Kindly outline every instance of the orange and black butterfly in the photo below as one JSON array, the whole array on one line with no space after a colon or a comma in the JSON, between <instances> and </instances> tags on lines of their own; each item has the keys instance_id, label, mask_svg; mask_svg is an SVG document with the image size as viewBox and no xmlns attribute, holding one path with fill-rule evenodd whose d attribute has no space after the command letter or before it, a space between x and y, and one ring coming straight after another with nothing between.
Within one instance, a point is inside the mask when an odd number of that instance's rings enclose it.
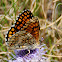
<instances>
[{"instance_id":1,"label":"orange and black butterfly","mask_svg":"<svg viewBox=\"0 0 62 62\"><path fill-rule=\"evenodd\" d=\"M11 49L32 49L36 48L37 44L38 46L40 42L39 41L39 37L40 33L39 35L40 31L39 33L40 30L39 21L37 17L34 17L30 10L24 10L19 16L17 20L16 21L16 22L12 28L11 26L11 28L8 32L6 36L6 40L7 46Z\"/></svg>"}]
</instances>

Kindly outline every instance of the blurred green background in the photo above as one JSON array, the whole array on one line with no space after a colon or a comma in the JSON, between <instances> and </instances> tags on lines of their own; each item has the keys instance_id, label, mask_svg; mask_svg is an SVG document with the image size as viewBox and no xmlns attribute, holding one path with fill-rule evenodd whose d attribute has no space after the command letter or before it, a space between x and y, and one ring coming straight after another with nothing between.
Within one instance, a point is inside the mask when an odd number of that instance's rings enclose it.
<instances>
[{"instance_id":1,"label":"blurred green background","mask_svg":"<svg viewBox=\"0 0 62 62\"><path fill-rule=\"evenodd\" d=\"M45 56L49 58L47 60L50 62L62 62L62 0L0 0L0 62L2 59L2 62L6 62L7 56L6 51L7 53L7 48L5 42L5 37L6 33L9 29L14 23L15 22L17 17L19 14L20 13L24 10L27 9L32 10L30 11L34 14L33 15L38 17L39 18L41 33L41 39L43 36L44 40L42 42L42 43L46 44L47 48L48 46L47 54Z\"/></svg>"}]
</instances>

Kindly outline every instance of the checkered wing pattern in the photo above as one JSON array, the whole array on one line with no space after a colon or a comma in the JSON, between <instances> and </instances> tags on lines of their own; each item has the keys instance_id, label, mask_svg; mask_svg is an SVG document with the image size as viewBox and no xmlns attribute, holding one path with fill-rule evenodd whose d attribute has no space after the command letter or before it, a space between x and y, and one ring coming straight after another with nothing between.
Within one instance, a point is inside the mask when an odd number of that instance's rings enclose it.
<instances>
[{"instance_id":1,"label":"checkered wing pattern","mask_svg":"<svg viewBox=\"0 0 62 62\"><path fill-rule=\"evenodd\" d=\"M25 10L22 14L21 13L16 21L15 25L12 27L11 28L8 32L7 36L6 37L6 43L10 37L17 32L23 28L24 25L25 27L25 23L31 19L32 19L33 15L32 15L31 11L27 10Z\"/></svg>"}]
</instances>

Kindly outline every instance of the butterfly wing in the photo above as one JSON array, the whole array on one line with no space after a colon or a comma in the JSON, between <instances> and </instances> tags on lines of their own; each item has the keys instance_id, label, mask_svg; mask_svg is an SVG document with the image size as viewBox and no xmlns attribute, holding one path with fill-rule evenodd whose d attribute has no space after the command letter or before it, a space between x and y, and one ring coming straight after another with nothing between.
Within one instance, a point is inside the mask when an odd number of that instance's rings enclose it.
<instances>
[{"instance_id":1,"label":"butterfly wing","mask_svg":"<svg viewBox=\"0 0 62 62\"><path fill-rule=\"evenodd\" d=\"M22 48L20 49L25 48L21 46L25 46L26 49L26 47L30 49L35 47L34 43L35 44L37 44L35 45L39 44L39 32L40 28L38 18L37 17L33 17L32 13L30 12L32 11L26 10L21 14L19 16L17 21L16 19L16 22L14 26L12 27L11 28L8 32L6 36L6 40L7 44L10 48L11 49L17 49Z\"/></svg>"},{"instance_id":2,"label":"butterfly wing","mask_svg":"<svg viewBox=\"0 0 62 62\"><path fill-rule=\"evenodd\" d=\"M29 28L25 28L26 31L33 35L33 36L36 40L38 43L39 39L40 31L39 21L37 17L31 17L33 18L29 20L26 24L26 26Z\"/></svg>"},{"instance_id":3,"label":"butterfly wing","mask_svg":"<svg viewBox=\"0 0 62 62\"><path fill-rule=\"evenodd\" d=\"M16 33L15 32L15 36L14 34L10 39L9 37L9 41L7 43L9 48L12 49L29 49L33 48L33 46L36 41L34 37L28 32L24 31L20 31Z\"/></svg>"},{"instance_id":4,"label":"butterfly wing","mask_svg":"<svg viewBox=\"0 0 62 62\"><path fill-rule=\"evenodd\" d=\"M21 30L23 27L24 25L25 27L25 23L31 19L32 19L33 15L32 15L31 11L27 10L25 10L22 14L21 13L16 21L15 25L12 27L11 28L8 32L6 36L6 42L7 42L9 38L17 32Z\"/></svg>"},{"instance_id":5,"label":"butterfly wing","mask_svg":"<svg viewBox=\"0 0 62 62\"><path fill-rule=\"evenodd\" d=\"M16 33L11 37L10 37L8 42L7 43L10 48L11 46L11 49L25 49L23 48L28 49L26 48L31 49L33 49L37 46L39 45L39 28L40 30L39 22L37 17L34 17L28 21L25 25L24 27L23 25L23 27L20 31ZM25 47L22 47L23 46Z\"/></svg>"}]
</instances>

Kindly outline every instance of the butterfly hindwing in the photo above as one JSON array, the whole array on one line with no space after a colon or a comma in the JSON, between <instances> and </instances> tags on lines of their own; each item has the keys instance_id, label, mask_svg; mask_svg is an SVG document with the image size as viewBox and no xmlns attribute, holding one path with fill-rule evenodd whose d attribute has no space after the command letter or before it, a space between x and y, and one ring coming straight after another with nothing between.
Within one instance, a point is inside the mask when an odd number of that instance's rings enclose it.
<instances>
[{"instance_id":1,"label":"butterfly hindwing","mask_svg":"<svg viewBox=\"0 0 62 62\"><path fill-rule=\"evenodd\" d=\"M25 49L28 48L29 49L34 48L29 46L33 46L36 42L36 39L28 32L24 30L25 31L20 31L16 33L14 34L16 35L14 35L10 38L9 39L8 43L7 41L8 47L11 47L8 49L24 49L24 47L21 46L25 46Z\"/></svg>"}]
</instances>

